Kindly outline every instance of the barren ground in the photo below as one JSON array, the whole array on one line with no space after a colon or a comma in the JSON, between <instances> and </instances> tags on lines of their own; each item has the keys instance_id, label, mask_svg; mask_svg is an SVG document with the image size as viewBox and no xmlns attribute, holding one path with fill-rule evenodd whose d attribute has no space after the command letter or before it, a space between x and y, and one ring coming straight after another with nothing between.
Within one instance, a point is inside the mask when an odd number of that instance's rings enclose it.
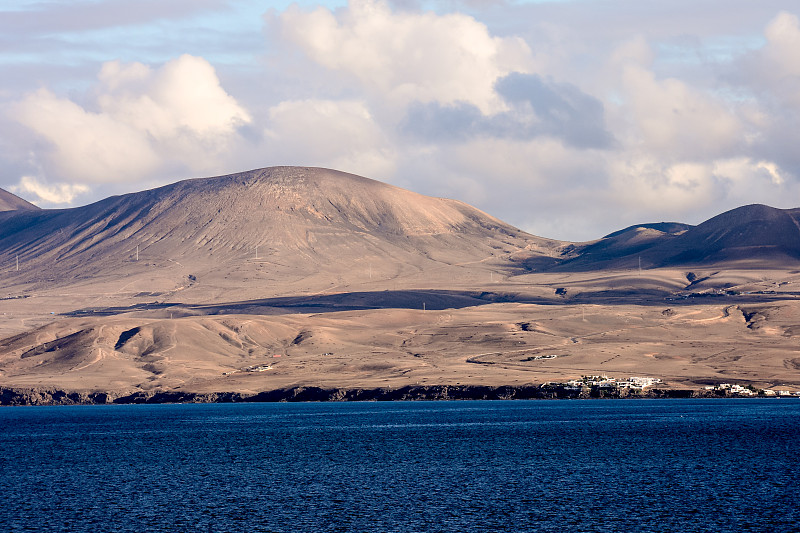
<instances>
[{"instance_id":1,"label":"barren ground","mask_svg":"<svg viewBox=\"0 0 800 533\"><path fill-rule=\"evenodd\" d=\"M661 224L630 228L591 243L567 243L530 235L461 202L427 197L369 179L326 169L275 167L214 178L187 180L156 189L114 197L75 209L0 212L0 387L45 387L63 390L132 393L139 391L258 392L294 386L362 388L420 385L525 385L604 374L614 377L645 376L661 378L667 388L695 388L722 382L777 388L800 389L800 272L797 268L799 226L795 211L748 205L695 226ZM661 268L655 266L688 264L708 266Z\"/></svg>"},{"instance_id":2,"label":"barren ground","mask_svg":"<svg viewBox=\"0 0 800 533\"><path fill-rule=\"evenodd\" d=\"M686 271L660 270L514 275L493 268L491 260L430 270L423 274L388 272L383 264L354 268L350 277L323 281L306 275L276 285L259 276L260 261L254 258L237 269L186 284L179 264L121 281L100 281L58 289L28 290L15 294L12 286L0 304L0 387L45 387L91 391L179 390L193 392L256 392L298 385L355 388L448 384L515 385L567 380L593 374L659 377L671 388L699 388L707 384L728 382L775 388L800 389L800 303L797 292L800 273L785 270L710 270L697 273L710 278L687 289ZM722 286L736 295L713 295Z\"/></svg>"}]
</instances>

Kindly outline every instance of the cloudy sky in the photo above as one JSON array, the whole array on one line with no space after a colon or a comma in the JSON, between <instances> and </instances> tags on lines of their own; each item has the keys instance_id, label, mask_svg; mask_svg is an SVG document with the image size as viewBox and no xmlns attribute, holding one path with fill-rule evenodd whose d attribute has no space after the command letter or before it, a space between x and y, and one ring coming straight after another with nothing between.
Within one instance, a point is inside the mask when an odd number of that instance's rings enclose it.
<instances>
[{"instance_id":1,"label":"cloudy sky","mask_svg":"<svg viewBox=\"0 0 800 533\"><path fill-rule=\"evenodd\" d=\"M112 194L139 190L191 177L216 175L275 165L325 166L363 175L426 194L461 199L534 234L568 240L588 240L635 223L669 220L696 223L730 208L749 203L800 207L800 8L790 0L447 0L255 1L233 0L4 0L0 10L0 186L44 207L80 206Z\"/></svg>"}]
</instances>

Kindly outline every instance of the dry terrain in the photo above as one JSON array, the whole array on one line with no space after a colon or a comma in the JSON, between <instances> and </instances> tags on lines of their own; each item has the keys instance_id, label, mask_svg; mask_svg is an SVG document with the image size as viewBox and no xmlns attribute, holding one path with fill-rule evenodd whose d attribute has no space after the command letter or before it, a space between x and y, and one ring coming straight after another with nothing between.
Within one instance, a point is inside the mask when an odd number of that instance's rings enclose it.
<instances>
[{"instance_id":1,"label":"dry terrain","mask_svg":"<svg viewBox=\"0 0 800 533\"><path fill-rule=\"evenodd\" d=\"M71 210L14 210L0 216L0 387L131 393L137 391L258 392L300 385L330 388L400 387L407 385L518 385L567 380L590 374L658 377L666 388L694 388L724 382L800 390L800 269L794 255L794 214L776 210L741 214L754 228L763 219L777 219L783 232L780 242L719 246L725 236L712 226L654 225L631 228L592 243L565 243L532 236L461 203L425 197L363 178L321 169L278 168L204 180L192 180ZM696 255L705 238L716 243L703 258ZM691 248L695 262L674 259Z\"/></svg>"}]
</instances>

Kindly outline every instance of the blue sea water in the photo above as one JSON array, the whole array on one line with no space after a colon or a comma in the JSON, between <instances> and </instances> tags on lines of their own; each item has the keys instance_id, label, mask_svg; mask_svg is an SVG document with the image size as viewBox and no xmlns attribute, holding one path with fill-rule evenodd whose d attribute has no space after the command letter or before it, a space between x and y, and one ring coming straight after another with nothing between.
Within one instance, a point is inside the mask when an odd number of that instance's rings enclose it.
<instances>
[{"instance_id":1,"label":"blue sea water","mask_svg":"<svg viewBox=\"0 0 800 533\"><path fill-rule=\"evenodd\" d=\"M119 531L123 532L194 531L422 532L591 531L800 531L800 400L708 400L473 401L435 402L153 405L0 408L0 531Z\"/></svg>"}]
</instances>

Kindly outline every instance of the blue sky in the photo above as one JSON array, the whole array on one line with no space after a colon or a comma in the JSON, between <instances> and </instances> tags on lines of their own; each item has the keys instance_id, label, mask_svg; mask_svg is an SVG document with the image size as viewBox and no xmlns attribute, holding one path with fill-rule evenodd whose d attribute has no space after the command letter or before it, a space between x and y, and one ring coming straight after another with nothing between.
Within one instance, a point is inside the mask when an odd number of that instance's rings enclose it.
<instances>
[{"instance_id":1,"label":"blue sky","mask_svg":"<svg viewBox=\"0 0 800 533\"><path fill-rule=\"evenodd\" d=\"M678 0L671 2L620 0L505 1L501 0L298 2L261 2L238 0L144 0L16 1L0 5L0 186L48 208L81 205L111 194L139 190L189 177L223 174L279 164L335 167L427 194L461 199L535 234L570 240L588 240L633 223L673 220L695 223L730 208L756 202L782 207L800 207L800 30L800 8L786 0Z\"/></svg>"}]
</instances>

